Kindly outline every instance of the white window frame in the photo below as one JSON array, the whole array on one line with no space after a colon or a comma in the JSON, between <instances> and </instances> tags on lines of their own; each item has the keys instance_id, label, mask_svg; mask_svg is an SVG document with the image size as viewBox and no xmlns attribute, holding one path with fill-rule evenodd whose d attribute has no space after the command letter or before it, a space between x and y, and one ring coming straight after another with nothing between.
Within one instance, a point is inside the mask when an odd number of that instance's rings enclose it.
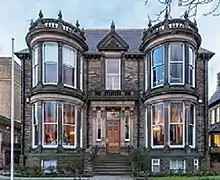
<instances>
[{"instance_id":1,"label":"white window frame","mask_svg":"<svg viewBox=\"0 0 220 180\"><path fill-rule=\"evenodd\" d=\"M73 86L68 84L65 84L63 81L63 85L67 87L74 88L78 87L77 86L77 79L76 77L78 72L77 71L77 51L73 48L67 45L63 45L62 48L62 52L63 52L63 48L66 48L70 50L71 51L73 51L74 55L73 59L74 63L74 65L66 63L67 65L72 66L73 66L74 70L74 84ZM63 59L62 64L63 62L62 67L62 72L63 72L64 60L63 55L64 53L62 53L62 61ZM63 73L61 74L63 75Z\"/></svg>"},{"instance_id":2,"label":"white window frame","mask_svg":"<svg viewBox=\"0 0 220 180\"><path fill-rule=\"evenodd\" d=\"M35 124L34 122L35 110L37 109L38 112L38 102L36 102L32 104L32 124L31 122L32 126L32 148L36 148L38 145L39 144L35 145L35 132L36 130L35 125L37 125L38 130L39 128L39 123L37 118L37 122ZM39 132L37 129L38 133L39 135ZM43 111L42 112L43 114Z\"/></svg>"},{"instance_id":3,"label":"white window frame","mask_svg":"<svg viewBox=\"0 0 220 180\"><path fill-rule=\"evenodd\" d=\"M97 121L96 130L96 140L97 142L101 142L102 134L102 130L103 132L102 127L102 111L100 110L98 110L96 114L96 123ZM99 128L98 127L99 123L98 125L99 121L99 117L100 119L100 124L101 132L101 136L100 140L98 137L98 130Z\"/></svg>"},{"instance_id":4,"label":"white window frame","mask_svg":"<svg viewBox=\"0 0 220 180\"><path fill-rule=\"evenodd\" d=\"M74 145L66 145L62 144L62 147L67 149L70 148L68 149L72 149L76 148L77 134L77 123L78 113L77 108L75 104L70 104L72 103L64 102L66 103L62 103L62 138L63 140L63 135L64 125L66 125L74 127L74 134L75 132L74 137ZM75 122L74 126L73 124L64 124L64 118L63 114L64 110L64 105L67 104L73 106L74 106L75 110L74 108L75 112Z\"/></svg>"},{"instance_id":5,"label":"white window frame","mask_svg":"<svg viewBox=\"0 0 220 180\"><path fill-rule=\"evenodd\" d=\"M160 45L158 46L153 49L152 48L151 55L151 87L152 89L155 88L159 87L164 86L165 76L165 47L164 45ZM163 65L164 67L164 72L163 83L155 86L152 84L154 84L153 79L153 70L155 66L161 66ZM154 50L159 49L157 48L162 48L163 50L163 63L158 64L154 66L153 65L153 54Z\"/></svg>"},{"instance_id":6,"label":"white window frame","mask_svg":"<svg viewBox=\"0 0 220 180\"><path fill-rule=\"evenodd\" d=\"M199 160L198 159L194 159L194 167L198 172L199 168Z\"/></svg>"},{"instance_id":7,"label":"white window frame","mask_svg":"<svg viewBox=\"0 0 220 180\"><path fill-rule=\"evenodd\" d=\"M32 56L32 87L33 87L37 86L39 79L38 77L39 73L39 61L38 57L39 59L38 53L39 55L38 50L39 52L39 46L38 46L34 47L34 48L32 52L33 53ZM36 54L37 52L37 56L36 58Z\"/></svg>"},{"instance_id":8,"label":"white window frame","mask_svg":"<svg viewBox=\"0 0 220 180\"><path fill-rule=\"evenodd\" d=\"M81 120L80 133L80 147L83 148L83 124L84 126L83 118L84 120L83 116L84 112L83 114L84 110L85 109L81 108Z\"/></svg>"},{"instance_id":9,"label":"white window frame","mask_svg":"<svg viewBox=\"0 0 220 180\"><path fill-rule=\"evenodd\" d=\"M219 105L216 109L216 123L220 122L220 107Z\"/></svg>"},{"instance_id":10,"label":"white window frame","mask_svg":"<svg viewBox=\"0 0 220 180\"><path fill-rule=\"evenodd\" d=\"M153 117L152 119L153 115L152 110L153 106L157 105L161 105L162 103L163 107L163 128L165 128L165 119L164 115L165 111L165 104L162 102L157 102L159 103L155 103L151 105L151 145L152 149L155 149L164 148L165 142L165 138L164 140L164 144L162 145L154 145L153 142L153 125L152 121ZM164 134L165 136L165 132L164 130Z\"/></svg>"},{"instance_id":11,"label":"white window frame","mask_svg":"<svg viewBox=\"0 0 220 180\"><path fill-rule=\"evenodd\" d=\"M42 120L42 136L43 134L42 139L42 144L43 148L57 148L58 146L58 137L59 139L58 134L58 116L59 111L58 107L59 109L58 102L56 101L43 101L42 110L43 115L41 116L43 117ZM55 145L48 145L44 144L45 140L44 137L45 139L45 130L44 125L47 125L45 124L56 125L57 125L56 128L57 126L57 144ZM56 123L45 123L44 111L44 107L46 102L55 102L56 104L56 112L57 110L56 114L57 120L56 118Z\"/></svg>"},{"instance_id":12,"label":"white window frame","mask_svg":"<svg viewBox=\"0 0 220 180\"><path fill-rule=\"evenodd\" d=\"M83 56L81 56L80 61L80 89L82 92L84 87L83 86L83 81L84 83L83 78L83 71L84 73L83 69L84 65L84 61Z\"/></svg>"},{"instance_id":13,"label":"white window frame","mask_svg":"<svg viewBox=\"0 0 220 180\"><path fill-rule=\"evenodd\" d=\"M193 70L192 75L193 76L192 79L193 83L192 81L192 87L195 87L195 59L196 57L194 48L191 46L188 47L190 52L190 48L192 51L192 60L189 59L189 70L188 75L190 78L190 67L192 67L192 72Z\"/></svg>"},{"instance_id":14,"label":"white window frame","mask_svg":"<svg viewBox=\"0 0 220 180\"><path fill-rule=\"evenodd\" d=\"M169 61L168 70L168 81L170 85L184 85L185 83L185 47L184 43L176 42L172 42L169 44L168 53L168 63ZM171 78L170 73L171 71L170 64L182 64L183 68L182 67L183 72L182 83L171 83L170 80ZM171 56L171 45L172 45L175 44L182 45L183 47L183 53L182 51L183 55L183 59L182 63L181 61L172 61L170 60Z\"/></svg>"},{"instance_id":15,"label":"white window frame","mask_svg":"<svg viewBox=\"0 0 220 180\"><path fill-rule=\"evenodd\" d=\"M128 134L129 138L127 140L125 137L125 142L129 142L130 140L131 132L130 134L131 130L131 122L130 118L131 120L130 115L130 111L129 110L125 110L125 112L128 111L128 127L129 127L128 131L129 129ZM125 120L124 121L125 123Z\"/></svg>"},{"instance_id":16,"label":"white window frame","mask_svg":"<svg viewBox=\"0 0 220 180\"><path fill-rule=\"evenodd\" d=\"M169 118L168 131L169 147L172 148L183 148L185 145L185 132L186 134L185 129L185 118L186 120L185 113L185 104L182 102L178 101L174 101L170 103L169 102L168 111L168 118L169 116L168 120ZM179 125L181 124L183 128L183 144L181 145L171 145L170 142L170 127L172 124L175 125ZM171 109L170 105L173 103L181 103L183 106L183 122L181 123L171 123L171 119L170 115Z\"/></svg>"},{"instance_id":17,"label":"white window frame","mask_svg":"<svg viewBox=\"0 0 220 180\"><path fill-rule=\"evenodd\" d=\"M147 107L145 110L145 128L146 126L145 131L145 147L148 148L148 126L147 121L148 123L148 116L147 118L148 112Z\"/></svg>"},{"instance_id":18,"label":"white window frame","mask_svg":"<svg viewBox=\"0 0 220 180\"><path fill-rule=\"evenodd\" d=\"M51 172L46 172L49 171L45 169L44 164L46 161L49 161L51 165L51 162L55 162L56 165L55 166L54 173L55 172L58 170L56 170L57 168L57 160L55 159L51 160L53 159L49 160L43 160L42 158L41 163L41 167L43 170L44 174L49 174L54 172Z\"/></svg>"},{"instance_id":19,"label":"white window frame","mask_svg":"<svg viewBox=\"0 0 220 180\"><path fill-rule=\"evenodd\" d=\"M0 132L0 153L2 153L2 142L3 132Z\"/></svg>"},{"instance_id":20,"label":"white window frame","mask_svg":"<svg viewBox=\"0 0 220 180\"><path fill-rule=\"evenodd\" d=\"M212 109L211 112L211 125L214 124L215 124L215 109Z\"/></svg>"},{"instance_id":21,"label":"white window frame","mask_svg":"<svg viewBox=\"0 0 220 180\"><path fill-rule=\"evenodd\" d=\"M176 169L171 168L173 167L173 162L177 163L177 167L179 163L179 161L183 161L183 169L180 170L183 170L184 174L186 171L186 162L184 158L184 160L178 159L180 160L170 160L170 170L178 170L179 172L180 168L179 167Z\"/></svg>"},{"instance_id":22,"label":"white window frame","mask_svg":"<svg viewBox=\"0 0 220 180\"><path fill-rule=\"evenodd\" d=\"M160 159L152 159L151 162L151 172L154 173L153 169L155 169L152 167L156 166L159 166L159 170L160 169ZM159 173L161 171L157 172Z\"/></svg>"},{"instance_id":23,"label":"white window frame","mask_svg":"<svg viewBox=\"0 0 220 180\"><path fill-rule=\"evenodd\" d=\"M105 76L106 81L105 84L105 89L108 90L121 90L121 59L119 58L106 58L105 61L105 73L106 71ZM114 88L111 89L107 88L107 77L108 75L113 76L117 76L115 75L119 76L119 88ZM107 67L108 69L107 65L108 63L106 62L111 61L111 59L115 59L119 61L118 63L119 73L107 73ZM112 77L113 86L114 87L114 77Z\"/></svg>"},{"instance_id":24,"label":"white window frame","mask_svg":"<svg viewBox=\"0 0 220 180\"><path fill-rule=\"evenodd\" d=\"M56 85L58 84L59 68L58 66L59 58L58 52L59 48L57 43L55 42L46 42L42 44L42 68L43 66L42 74L43 78L42 76L43 81L42 81L44 85ZM57 66L57 78L56 76L57 80L56 78L57 83L51 83L53 82L46 83L45 80L45 46L47 45L56 45L57 47L57 62L56 60ZM54 61L55 63L55 60Z\"/></svg>"},{"instance_id":25,"label":"white window frame","mask_svg":"<svg viewBox=\"0 0 220 180\"><path fill-rule=\"evenodd\" d=\"M193 138L192 136L193 140L193 145L188 145L192 148L195 148L196 142L196 108L194 104L190 104L193 106L193 112L194 110L193 114L194 118L194 122L192 123L194 123L193 126ZM192 124L190 124L188 121L189 125L192 125Z\"/></svg>"}]
</instances>

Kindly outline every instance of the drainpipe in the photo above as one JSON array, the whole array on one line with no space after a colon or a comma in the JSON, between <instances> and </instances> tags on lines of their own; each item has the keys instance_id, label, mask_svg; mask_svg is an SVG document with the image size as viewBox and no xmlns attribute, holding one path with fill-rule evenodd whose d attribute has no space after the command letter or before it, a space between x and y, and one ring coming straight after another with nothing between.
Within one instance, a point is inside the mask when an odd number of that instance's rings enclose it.
<instances>
[{"instance_id":1,"label":"drainpipe","mask_svg":"<svg viewBox=\"0 0 220 180\"><path fill-rule=\"evenodd\" d=\"M138 59L138 69L137 67L138 73L138 86L137 95L138 99L137 104L137 146L139 149L140 143L140 103L141 105L140 100L140 60L142 59Z\"/></svg>"},{"instance_id":2,"label":"drainpipe","mask_svg":"<svg viewBox=\"0 0 220 180\"><path fill-rule=\"evenodd\" d=\"M24 154L25 146L25 119L26 105L25 90L26 87L25 83L26 85L25 80L25 58L22 58L23 63L23 67L21 68L23 68L22 81L22 92L23 96L22 99L23 103L22 112L22 118L23 116L22 121L22 147L21 151L23 152L21 152L23 160L23 166L25 166L25 152Z\"/></svg>"}]
</instances>

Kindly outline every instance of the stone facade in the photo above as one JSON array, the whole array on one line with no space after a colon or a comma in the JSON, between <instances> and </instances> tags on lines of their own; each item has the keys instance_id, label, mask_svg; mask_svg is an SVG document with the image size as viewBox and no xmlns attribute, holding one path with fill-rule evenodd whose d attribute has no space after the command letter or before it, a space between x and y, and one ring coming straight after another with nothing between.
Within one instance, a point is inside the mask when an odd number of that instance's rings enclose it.
<instances>
[{"instance_id":1,"label":"stone facade","mask_svg":"<svg viewBox=\"0 0 220 180\"><path fill-rule=\"evenodd\" d=\"M56 159L59 166L65 161L73 162L76 157L76 152L82 150L89 150L95 146L100 149L99 153L109 153L112 147L116 148L117 153L124 153L124 149L131 147L135 148L145 147L149 153L151 159L160 159L160 171L170 171L170 160L184 160L184 164L186 171L196 168L194 160L198 160L198 166L205 164L209 158L208 153L208 139L207 135L208 121L208 77L208 60L215 54L203 49L199 49L201 38L195 25L187 19L180 19L178 22L181 28L175 28L175 22L166 20L165 22L170 23L165 29L158 29L161 35L155 36L157 31L154 26L145 31L141 29L133 30L116 30L113 22L110 30L84 30L79 28L79 24L73 26L63 21L60 13L58 20L54 19L46 20L45 21L41 12L37 21L31 24L30 30L26 37L27 43L30 49L15 53L22 61L22 109L23 129L22 133L23 139L23 154L25 165L29 166L35 162L37 166L41 165L42 160ZM39 101L41 102L40 109L44 101L58 101L58 137L57 146L53 149L45 148L43 142L43 121L41 116L38 126L38 143L34 148L32 144L33 138L32 117L31 113L32 105ZM189 84L190 79L188 74L189 66L184 66L184 72L185 76L183 84L179 86L169 84L169 70L168 51L169 43L178 41L182 43L186 49L192 45L196 53L195 70L195 87ZM195 142L194 147L189 145L188 128L189 122L184 119L183 128L185 133L183 147L175 148L170 147L168 123L170 104L174 101L183 101L186 113L192 103L195 108L195 134L194 138ZM61 114L62 110L60 103L65 101L73 103L82 113L77 115L76 136L76 146L72 149L66 149L62 144L64 140L62 138L62 118ZM50 85L43 83L43 51L44 43L52 41L58 42L58 81L56 85ZM77 60L76 87L72 89L65 87L62 79L64 75L62 69L63 58L62 53L63 44L67 44L77 51ZM152 88L151 52L153 48L161 45L165 44L164 86L157 88ZM153 141L153 137L151 128L153 120L152 115L152 106L159 102L164 102L164 129L165 133L163 138L164 144L162 148L154 148L152 145ZM110 89L106 89L107 79L107 70L106 59L120 59L119 76L120 88L116 90ZM39 63L39 67L37 76L38 80L37 84L33 87L31 77L33 77L33 50L35 46L40 47L37 56ZM120 113L119 119L114 121L114 127L108 118L108 113L115 117L115 111ZM184 63L189 64L189 59L185 58ZM189 55L188 49L186 50L184 57ZM115 132L116 136L111 135L112 128ZM173 29L170 27L174 28L176 35L173 35ZM69 29L68 33L62 27ZM82 74L79 72L81 67L83 71ZM115 138L114 141L110 138Z\"/></svg>"},{"instance_id":2,"label":"stone facade","mask_svg":"<svg viewBox=\"0 0 220 180\"><path fill-rule=\"evenodd\" d=\"M0 57L0 101L0 115L4 116L9 118L11 113L10 114L11 108L11 101L10 97L11 85L11 58L9 57ZM21 101L21 68L19 64L15 62L15 102L15 119L17 120L21 120L21 111L20 107Z\"/></svg>"}]
</instances>

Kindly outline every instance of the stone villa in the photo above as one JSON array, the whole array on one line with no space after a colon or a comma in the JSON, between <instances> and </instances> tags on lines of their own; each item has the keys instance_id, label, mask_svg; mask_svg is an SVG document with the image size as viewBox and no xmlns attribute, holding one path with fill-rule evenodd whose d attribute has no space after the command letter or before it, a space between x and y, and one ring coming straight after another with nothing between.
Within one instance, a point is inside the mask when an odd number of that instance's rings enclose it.
<instances>
[{"instance_id":1,"label":"stone villa","mask_svg":"<svg viewBox=\"0 0 220 180\"><path fill-rule=\"evenodd\" d=\"M97 154L125 154L128 148L147 147L151 161L151 172L159 172L181 169L185 171L197 170L205 164L209 167L208 128L208 62L215 54L200 47L201 39L196 22L192 22L186 17L182 19L167 19L153 26L150 22L147 29L117 29L113 21L108 29L81 29L78 21L73 25L63 20L61 12L58 14L58 18L44 18L40 10L39 17L36 21L32 21L26 39L28 48L15 53L22 61L22 101L23 137L24 143L22 152L24 164L28 166L34 164L45 167L51 165L56 167L68 162L71 163L73 155L76 151L84 150L88 151L97 146Z\"/></svg>"}]
</instances>

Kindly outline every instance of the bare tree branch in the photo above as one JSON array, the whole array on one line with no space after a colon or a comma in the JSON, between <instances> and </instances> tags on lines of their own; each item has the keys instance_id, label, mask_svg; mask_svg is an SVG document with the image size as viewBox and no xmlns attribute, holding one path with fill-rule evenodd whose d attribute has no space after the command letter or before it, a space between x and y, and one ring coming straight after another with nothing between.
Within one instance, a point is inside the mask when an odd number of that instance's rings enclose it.
<instances>
[{"instance_id":1,"label":"bare tree branch","mask_svg":"<svg viewBox=\"0 0 220 180\"><path fill-rule=\"evenodd\" d=\"M178 4L179 7L182 7L186 9L185 13L187 13L189 18L193 18L195 19L197 15L199 6L207 5L209 4L214 6L214 8L210 11L206 13L202 14L205 16L211 15L216 16L220 16L220 11L218 11L220 8L220 0L178 0ZM161 15L166 14L164 13L168 14L168 17L171 17L171 8L173 1L177 1L177 0L157 0L158 3L164 6L165 6L160 12L156 14L156 19L150 21L154 22L159 21L160 21ZM145 0L145 5L146 7L149 2L149 0ZM184 14L180 16L183 17L184 15ZM155 3L155 0L154 1Z\"/></svg>"}]
</instances>

